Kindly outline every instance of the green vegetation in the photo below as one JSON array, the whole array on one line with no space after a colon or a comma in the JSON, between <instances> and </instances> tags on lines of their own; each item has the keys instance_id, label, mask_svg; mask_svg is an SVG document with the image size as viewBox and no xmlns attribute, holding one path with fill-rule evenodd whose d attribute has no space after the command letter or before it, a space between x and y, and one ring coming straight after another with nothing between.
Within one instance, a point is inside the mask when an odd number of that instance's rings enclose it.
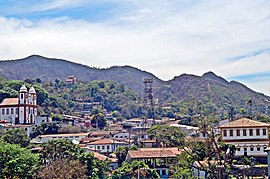
<instances>
[{"instance_id":1,"label":"green vegetation","mask_svg":"<svg viewBox=\"0 0 270 179\"><path fill-rule=\"evenodd\" d=\"M142 161L132 161L131 163L127 162L124 162L123 165L112 173L112 179L123 179L140 178L138 177L145 178L154 179L159 178L159 176L155 170L149 168L149 166Z\"/></svg>"},{"instance_id":2,"label":"green vegetation","mask_svg":"<svg viewBox=\"0 0 270 179\"><path fill-rule=\"evenodd\" d=\"M151 139L155 139L156 140L159 147L178 147L183 145L184 143L184 133L181 132L177 127L173 127L164 125L153 125L148 131L147 129L147 133Z\"/></svg>"},{"instance_id":3,"label":"green vegetation","mask_svg":"<svg viewBox=\"0 0 270 179\"><path fill-rule=\"evenodd\" d=\"M19 146L20 145L6 143L0 141L0 178L7 178L11 179L18 178L31 178L34 174L38 168L39 164L39 159L37 155L33 154L28 150Z\"/></svg>"},{"instance_id":4,"label":"green vegetation","mask_svg":"<svg viewBox=\"0 0 270 179\"><path fill-rule=\"evenodd\" d=\"M55 122L59 122L63 119L60 114L67 114L76 115L83 111L91 111L92 122L93 126L97 126L95 121L98 121L98 128L105 128L105 117L103 112L92 110L93 103L97 102L118 121L125 119L144 117L152 118L152 109L143 109L142 100L138 94L141 94L122 84L110 81L106 81L78 82L74 84L69 84L57 79L52 82L42 82L36 79L34 80L28 79L24 81L0 79L0 100L9 97L17 97L21 85L24 84L29 88L34 85L38 98L38 103L41 107L39 109L39 114L50 114ZM231 83L215 81L205 77L189 77L181 76L181 80L177 78L170 84L163 85L158 89L154 90L154 98L158 98L154 110L154 118L159 119L166 117L180 119L182 124L196 125L191 120L193 116L200 115L204 110L204 115L214 114L221 120L237 114L247 117L251 117L258 120L266 122L270 122L270 104L264 100L264 96L260 94L256 94L256 98L251 90L235 82ZM177 85L178 80L183 83L182 90L171 87ZM250 104L252 104L252 111L250 111ZM205 83L200 82L204 79ZM88 105L82 105L83 102ZM196 85L192 84L197 81Z\"/></svg>"},{"instance_id":5,"label":"green vegetation","mask_svg":"<svg viewBox=\"0 0 270 179\"><path fill-rule=\"evenodd\" d=\"M3 133L2 137L0 138L4 141L11 144L17 144L22 147L26 147L30 144L30 140L26 132L22 129L18 129L20 128L17 129L9 130Z\"/></svg>"}]
</instances>

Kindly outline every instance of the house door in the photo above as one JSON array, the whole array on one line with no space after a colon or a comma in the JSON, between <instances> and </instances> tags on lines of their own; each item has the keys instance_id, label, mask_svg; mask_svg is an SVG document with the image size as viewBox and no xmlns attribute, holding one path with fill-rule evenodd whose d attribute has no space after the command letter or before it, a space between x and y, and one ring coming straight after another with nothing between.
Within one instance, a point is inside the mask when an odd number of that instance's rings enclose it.
<instances>
[{"instance_id":1,"label":"house door","mask_svg":"<svg viewBox=\"0 0 270 179\"><path fill-rule=\"evenodd\" d=\"M247 156L247 148L245 146L244 151L244 156Z\"/></svg>"},{"instance_id":2,"label":"house door","mask_svg":"<svg viewBox=\"0 0 270 179\"><path fill-rule=\"evenodd\" d=\"M19 124L19 118L17 116L15 119L15 124Z\"/></svg>"}]
</instances>

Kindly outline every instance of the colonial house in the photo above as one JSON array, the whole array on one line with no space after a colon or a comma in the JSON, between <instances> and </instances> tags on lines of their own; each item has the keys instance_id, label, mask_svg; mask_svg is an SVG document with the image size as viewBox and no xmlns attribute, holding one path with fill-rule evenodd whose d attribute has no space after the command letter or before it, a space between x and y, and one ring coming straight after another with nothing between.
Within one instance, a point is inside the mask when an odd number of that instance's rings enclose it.
<instances>
[{"instance_id":1,"label":"colonial house","mask_svg":"<svg viewBox=\"0 0 270 179\"><path fill-rule=\"evenodd\" d=\"M253 120L247 118L243 118L238 120L237 120L227 123L223 125L219 126L221 134L221 141L222 141L228 144L232 144L236 146L237 147L236 156L247 156L260 157L264 157L268 154L264 151L265 148L269 146L269 132L270 124L265 123Z\"/></svg>"},{"instance_id":2,"label":"colonial house","mask_svg":"<svg viewBox=\"0 0 270 179\"><path fill-rule=\"evenodd\" d=\"M112 137L118 139L131 139L136 136L135 134L131 133L126 130L122 130L121 132L116 132L112 134Z\"/></svg>"},{"instance_id":3,"label":"colonial house","mask_svg":"<svg viewBox=\"0 0 270 179\"><path fill-rule=\"evenodd\" d=\"M129 144L128 142L115 140L113 139L104 138L102 139L91 142L87 144L88 147L93 148L97 151L99 151L101 153L107 154L112 153L116 150L115 149L119 147L120 146L128 146Z\"/></svg>"},{"instance_id":4,"label":"colonial house","mask_svg":"<svg viewBox=\"0 0 270 179\"><path fill-rule=\"evenodd\" d=\"M177 159L178 155L183 151L181 149L180 151L177 147L173 147L171 148L139 148L141 149L135 151L131 150L129 150L126 157L126 161L139 160L141 160L145 162L150 168L155 169L162 179L163 178L169 178L169 167L170 165L174 165L174 163L177 163Z\"/></svg>"},{"instance_id":5,"label":"colonial house","mask_svg":"<svg viewBox=\"0 0 270 179\"><path fill-rule=\"evenodd\" d=\"M71 134L55 134L41 135L36 138L31 142L36 143L40 143L47 142L52 139L68 139L74 141L72 140L76 140L78 143L82 138L86 138L88 135L88 133L75 133Z\"/></svg>"},{"instance_id":6,"label":"colonial house","mask_svg":"<svg viewBox=\"0 0 270 179\"><path fill-rule=\"evenodd\" d=\"M23 125L19 124L2 123L1 123L0 124L0 131L1 129L3 133L9 130L11 130L19 128L23 130L27 133L28 136L30 136L33 132L34 125L28 124Z\"/></svg>"},{"instance_id":7,"label":"colonial house","mask_svg":"<svg viewBox=\"0 0 270 179\"><path fill-rule=\"evenodd\" d=\"M37 98L36 93L34 87L31 87L29 91L27 91L27 89L25 85L23 85L20 89L18 98L5 98L0 105L0 119L9 121L9 123L14 124L34 124L37 116L37 111L38 107L37 102Z\"/></svg>"},{"instance_id":8,"label":"colonial house","mask_svg":"<svg viewBox=\"0 0 270 179\"><path fill-rule=\"evenodd\" d=\"M152 119L146 119L135 118L127 120L126 120L124 124L125 125L131 125L133 127L143 127L150 128L152 125L157 124L162 124L162 120Z\"/></svg>"}]
</instances>

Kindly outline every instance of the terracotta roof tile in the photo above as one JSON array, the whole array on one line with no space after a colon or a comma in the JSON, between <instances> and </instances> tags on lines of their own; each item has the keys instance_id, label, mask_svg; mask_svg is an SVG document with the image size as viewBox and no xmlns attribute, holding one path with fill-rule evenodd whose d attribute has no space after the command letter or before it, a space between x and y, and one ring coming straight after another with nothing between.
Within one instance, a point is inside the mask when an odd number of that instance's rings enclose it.
<instances>
[{"instance_id":1,"label":"terracotta roof tile","mask_svg":"<svg viewBox=\"0 0 270 179\"><path fill-rule=\"evenodd\" d=\"M93 142L91 142L87 145L96 145L99 144L97 145L104 144L128 144L126 142L122 142L115 140L104 138L105 139L101 139Z\"/></svg>"},{"instance_id":2,"label":"terracotta roof tile","mask_svg":"<svg viewBox=\"0 0 270 179\"><path fill-rule=\"evenodd\" d=\"M246 118L241 118L241 119L230 122L220 126L220 128L227 128L242 127L270 127L270 124L257 121Z\"/></svg>"},{"instance_id":3,"label":"terracotta roof tile","mask_svg":"<svg viewBox=\"0 0 270 179\"><path fill-rule=\"evenodd\" d=\"M18 105L18 98L5 98L0 105L0 106L7 105Z\"/></svg>"},{"instance_id":4,"label":"terracotta roof tile","mask_svg":"<svg viewBox=\"0 0 270 179\"><path fill-rule=\"evenodd\" d=\"M128 156L129 154L131 159L146 158L176 158L178 154L179 154L183 151L181 150L180 150L176 147L172 148L142 148L137 151L128 151Z\"/></svg>"}]
</instances>

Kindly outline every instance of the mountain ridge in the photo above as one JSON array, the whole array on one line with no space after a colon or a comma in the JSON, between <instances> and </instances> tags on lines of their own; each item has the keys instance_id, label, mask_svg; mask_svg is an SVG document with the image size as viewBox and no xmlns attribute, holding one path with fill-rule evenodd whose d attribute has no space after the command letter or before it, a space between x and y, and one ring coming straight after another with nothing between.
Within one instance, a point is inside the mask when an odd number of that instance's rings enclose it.
<instances>
[{"instance_id":1,"label":"mountain ridge","mask_svg":"<svg viewBox=\"0 0 270 179\"><path fill-rule=\"evenodd\" d=\"M178 101L190 100L194 100L211 105L215 108L220 109L227 109L231 106L236 106L237 109L245 106L248 100L253 100L255 108L262 106L262 111L268 111L264 109L269 107L269 115L270 113L270 97L254 91L243 84L235 81L228 81L212 72L207 72L200 76L187 74L183 74L176 76L172 79L167 81L163 81L153 74L128 65L124 66L114 66L107 68L96 68L61 59L48 58L37 55L32 55L23 59L0 61L0 75L8 79L24 80L28 78L33 79L39 78L43 81L53 81L56 79L65 80L68 76L73 75L82 81L89 82L96 80L101 80L114 81L126 85L135 91L138 95L142 96L144 87L143 80L145 78L153 78L153 85L154 97L165 103L174 103Z\"/></svg>"}]
</instances>

